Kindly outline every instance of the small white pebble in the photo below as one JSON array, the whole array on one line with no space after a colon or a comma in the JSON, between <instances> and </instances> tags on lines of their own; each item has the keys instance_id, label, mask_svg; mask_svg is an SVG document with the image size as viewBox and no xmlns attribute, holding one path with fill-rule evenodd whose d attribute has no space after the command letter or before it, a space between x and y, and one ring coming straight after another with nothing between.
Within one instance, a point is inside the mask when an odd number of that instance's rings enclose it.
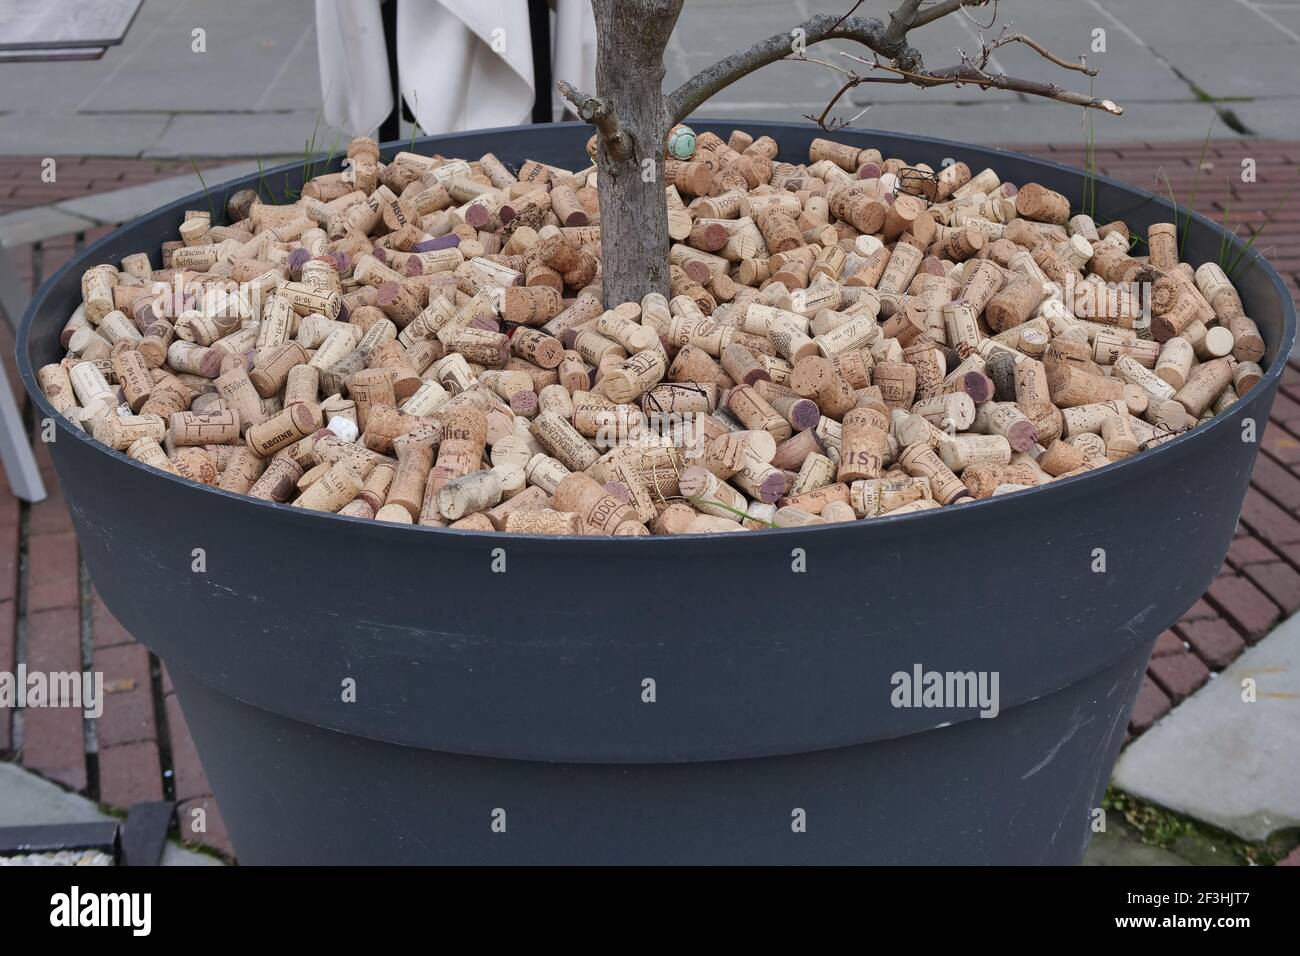
<instances>
[{"instance_id":1,"label":"small white pebble","mask_svg":"<svg viewBox=\"0 0 1300 956\"><path fill-rule=\"evenodd\" d=\"M333 416L329 421L326 427L343 441L350 443L356 441L359 435L358 426L352 420L339 416Z\"/></svg>"}]
</instances>

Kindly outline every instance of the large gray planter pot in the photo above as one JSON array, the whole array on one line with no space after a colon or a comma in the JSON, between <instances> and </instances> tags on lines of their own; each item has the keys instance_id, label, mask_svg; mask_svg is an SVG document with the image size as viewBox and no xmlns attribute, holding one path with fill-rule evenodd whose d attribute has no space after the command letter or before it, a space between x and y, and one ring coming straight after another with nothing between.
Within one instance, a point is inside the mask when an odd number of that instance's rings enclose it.
<instances>
[{"instance_id":1,"label":"large gray planter pot","mask_svg":"<svg viewBox=\"0 0 1300 956\"><path fill-rule=\"evenodd\" d=\"M387 525L313 514L227 494L149 470L60 422L52 453L95 586L121 622L165 661L243 863L1077 863L1081 858L1154 641L1211 583L1231 540L1258 446L1242 440L1245 419L1264 425L1295 335L1295 311L1281 278L1253 253L1238 288L1268 341L1268 375L1246 398L1209 425L1128 461L1039 490L928 513L833 526L716 537L617 539L517 537ZM21 375L42 415L52 415L32 371L61 356L57 332L78 301L81 271L171 238L186 208L208 207L201 194L163 207L92 245L46 282L25 317L18 346ZM844 131L839 137L937 166L948 156L1019 182L1036 180L1079 201L1085 185L1081 172L1016 154L882 132ZM573 165L582 155L587 127L566 124L430 137L415 144L420 151ZM893 707L891 674L924 670L997 672L1001 713ZM1097 184L1098 208L1139 228L1174 216L1166 202L1103 178ZM723 135L735 125L776 137L787 159L806 157L813 126L702 121ZM1221 229L1197 216L1186 239L1189 261L1217 259ZM266 174L274 190L298 185L302 171L290 165ZM253 176L215 188L214 203L258 180ZM206 573L191 572L194 548L206 551ZM1092 573L1096 548L1106 550L1106 573ZM807 572L792 571L794 549L803 549ZM356 702L342 702L346 679L355 680ZM506 573L494 572L494 549L504 549ZM643 701L644 680L654 680L655 702Z\"/></svg>"}]
</instances>

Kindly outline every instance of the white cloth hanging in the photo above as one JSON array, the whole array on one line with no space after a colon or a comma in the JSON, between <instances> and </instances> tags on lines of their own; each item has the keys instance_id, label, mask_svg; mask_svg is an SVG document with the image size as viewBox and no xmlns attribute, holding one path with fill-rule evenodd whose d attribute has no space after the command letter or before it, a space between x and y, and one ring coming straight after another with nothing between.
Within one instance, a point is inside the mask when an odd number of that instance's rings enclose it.
<instances>
[{"instance_id":1,"label":"white cloth hanging","mask_svg":"<svg viewBox=\"0 0 1300 956\"><path fill-rule=\"evenodd\" d=\"M397 53L400 89L419 126L428 134L529 123L536 95L527 0L400 0L397 12ZM378 0L315 0L325 120L353 135L371 135L393 109ZM553 75L588 90L594 89L596 44L594 20L588 0L555 0L552 40ZM558 111L564 106L553 91L552 106Z\"/></svg>"},{"instance_id":2,"label":"white cloth hanging","mask_svg":"<svg viewBox=\"0 0 1300 956\"><path fill-rule=\"evenodd\" d=\"M315 0L318 51L324 118L329 125L355 136L372 134L392 111L393 102L379 0Z\"/></svg>"},{"instance_id":3,"label":"white cloth hanging","mask_svg":"<svg viewBox=\"0 0 1300 956\"><path fill-rule=\"evenodd\" d=\"M596 89L596 68L597 46L596 28L590 0L554 0L555 12L552 37L552 67L553 79L566 81L583 91L594 93ZM552 119L559 119L565 109L573 109L552 86Z\"/></svg>"}]
</instances>

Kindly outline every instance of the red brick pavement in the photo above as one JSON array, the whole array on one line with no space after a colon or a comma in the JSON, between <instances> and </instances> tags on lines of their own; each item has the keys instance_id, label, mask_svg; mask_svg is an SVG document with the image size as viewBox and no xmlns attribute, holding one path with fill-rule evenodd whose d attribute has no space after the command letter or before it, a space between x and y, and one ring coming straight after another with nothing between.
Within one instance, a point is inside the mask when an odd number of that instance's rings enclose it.
<instances>
[{"instance_id":1,"label":"red brick pavement","mask_svg":"<svg viewBox=\"0 0 1300 956\"><path fill-rule=\"evenodd\" d=\"M105 672L105 711L88 732L79 712L67 710L0 711L0 750L41 774L116 807L167 796L178 803L178 822L186 838L229 853L229 840L177 700L159 663L116 622L89 586L82 587L76 540L48 458L37 448L50 498L32 507L0 494L0 670L12 670L20 659L33 668L69 670L90 667ZM1213 586L1157 644L1130 723L1131 735L1142 733L1300 606L1300 364L1287 369L1269 425L1261 437L1261 451L1232 550ZM1095 163L1103 174L1167 195L1170 188L1180 204L1195 202L1195 209L1250 236L1295 184L1300 142L1216 141L1209 144L1199 175L1196 166L1203 144L1137 144L1096 149ZM39 159L0 159L0 213L188 172L189 163L71 157L59 160L57 189L40 182ZM1277 213L1257 245L1287 280L1294 294L1300 291L1300 196ZM26 276L46 276L78 248L108 230L63 237L13 251ZM1022 146L1023 151L1074 165L1084 165L1079 146ZM0 324L0 346L14 382L12 333ZM1242 162L1253 159L1257 181L1242 182Z\"/></svg>"}]
</instances>

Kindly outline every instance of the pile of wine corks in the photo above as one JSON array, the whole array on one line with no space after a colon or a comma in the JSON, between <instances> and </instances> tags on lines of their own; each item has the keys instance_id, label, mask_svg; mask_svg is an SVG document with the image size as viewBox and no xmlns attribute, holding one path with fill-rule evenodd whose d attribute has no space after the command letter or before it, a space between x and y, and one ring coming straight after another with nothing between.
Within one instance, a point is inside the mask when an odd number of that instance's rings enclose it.
<instances>
[{"instance_id":1,"label":"pile of wine corks","mask_svg":"<svg viewBox=\"0 0 1300 956\"><path fill-rule=\"evenodd\" d=\"M1044 485L1137 455L1222 412L1260 380L1264 342L1219 266L1182 263L1175 224L1153 224L1144 235L1073 212L1066 197L1035 183L1012 184L959 162L936 169L837 142L814 140L806 164L777 162L777 142L735 130L727 140L701 133L691 158L665 161L671 288L632 302L604 301L595 167L566 170L528 160L516 171L489 154L472 161L402 152L385 165L373 140L353 140L344 171L312 178L294 201L274 203L246 189L229 197L222 226L203 208L188 212L174 241L89 269L82 278L83 302L62 331L67 357L38 371L49 402L99 441L153 467L224 490L302 508L388 522L507 532L631 535L718 532L851 521L932 509Z\"/></svg>"}]
</instances>

